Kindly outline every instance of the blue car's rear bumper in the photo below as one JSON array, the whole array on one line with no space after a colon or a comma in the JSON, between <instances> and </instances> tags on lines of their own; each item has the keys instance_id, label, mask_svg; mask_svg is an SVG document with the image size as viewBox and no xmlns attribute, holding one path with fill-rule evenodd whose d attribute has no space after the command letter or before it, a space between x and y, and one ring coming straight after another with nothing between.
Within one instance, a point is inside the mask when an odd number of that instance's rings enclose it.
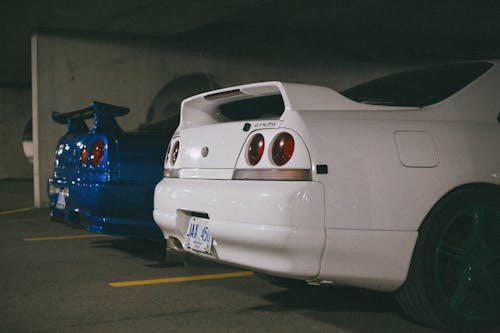
<instances>
[{"instance_id":1,"label":"blue car's rear bumper","mask_svg":"<svg viewBox=\"0 0 500 333\"><path fill-rule=\"evenodd\" d=\"M130 237L156 239L160 240L164 237L152 218L154 184L113 182L78 182L55 178L48 178L48 191L50 202L50 214L53 219L62 220L68 223L83 224L88 224L88 232L100 233ZM58 192L63 192L62 196Z\"/></svg>"}]
</instances>

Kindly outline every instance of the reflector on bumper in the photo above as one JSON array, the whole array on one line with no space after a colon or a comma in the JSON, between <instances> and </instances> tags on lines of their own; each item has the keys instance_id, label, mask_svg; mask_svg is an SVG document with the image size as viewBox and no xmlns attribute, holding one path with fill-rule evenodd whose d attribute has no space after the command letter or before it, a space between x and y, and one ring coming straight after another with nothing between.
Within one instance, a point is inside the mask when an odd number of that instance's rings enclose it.
<instances>
[{"instance_id":1,"label":"reflector on bumper","mask_svg":"<svg viewBox=\"0 0 500 333\"><path fill-rule=\"evenodd\" d=\"M179 169L175 169L169 168L168 169L164 169L164 177L167 178L179 178Z\"/></svg>"},{"instance_id":2,"label":"reflector on bumper","mask_svg":"<svg viewBox=\"0 0 500 333\"><path fill-rule=\"evenodd\" d=\"M218 170L221 175L212 170L196 169L176 169L168 168L164 170L164 178L188 178L211 179L223 179L244 180L295 181L312 181L311 169L238 169L234 170L231 178L231 173L225 172L220 172L222 170Z\"/></svg>"},{"instance_id":3,"label":"reflector on bumper","mask_svg":"<svg viewBox=\"0 0 500 333\"><path fill-rule=\"evenodd\" d=\"M311 170L307 169L236 169L233 174L233 180L271 180L286 181L290 180L303 181L312 181Z\"/></svg>"}]
</instances>

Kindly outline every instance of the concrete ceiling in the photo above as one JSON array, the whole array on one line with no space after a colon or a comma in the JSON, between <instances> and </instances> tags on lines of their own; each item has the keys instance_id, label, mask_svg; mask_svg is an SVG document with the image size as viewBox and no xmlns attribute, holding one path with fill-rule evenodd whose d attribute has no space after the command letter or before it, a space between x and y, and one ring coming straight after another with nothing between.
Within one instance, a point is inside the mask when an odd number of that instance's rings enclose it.
<instances>
[{"instance_id":1,"label":"concrete ceiling","mask_svg":"<svg viewBox=\"0 0 500 333\"><path fill-rule=\"evenodd\" d=\"M152 38L195 49L200 47L237 56L257 55L265 58L267 53L282 52L291 46L293 50L313 48L324 50L328 54L336 54L380 61L425 61L436 59L457 59L498 58L500 54L500 0L487 0L475 2L463 0L415 1L387 0L279 0L132 0L110 1L95 0L79 1L55 0L4 0L0 6L0 85L30 87L30 36L33 31L45 30L76 33L109 34L125 38ZM241 51L241 44L248 44L248 49Z\"/></svg>"}]
</instances>

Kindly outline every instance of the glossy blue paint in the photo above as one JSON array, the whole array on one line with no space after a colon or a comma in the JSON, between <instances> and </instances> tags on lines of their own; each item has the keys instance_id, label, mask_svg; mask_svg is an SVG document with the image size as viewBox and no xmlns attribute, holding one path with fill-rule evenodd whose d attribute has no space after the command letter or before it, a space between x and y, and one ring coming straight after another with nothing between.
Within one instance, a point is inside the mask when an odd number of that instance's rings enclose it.
<instances>
[{"instance_id":1,"label":"glossy blue paint","mask_svg":"<svg viewBox=\"0 0 500 333\"><path fill-rule=\"evenodd\" d=\"M154 185L163 177L163 161L169 140L178 123L178 116L174 116L163 122L161 126L156 126L129 133L124 132L114 118L128 113L128 109L98 102L93 102L90 107L65 114L53 114L54 121L67 124L68 131L61 137L56 147L53 176L48 179L48 193L50 200L50 214L53 219L72 223L88 225L89 232L163 240L162 234L152 219ZM104 154L100 163L93 165L91 153L92 145L100 139L104 144ZM94 118L94 127L89 130L82 126L84 119ZM89 153L86 162L81 161L82 152L86 147ZM69 192L61 204L59 192Z\"/></svg>"}]
</instances>

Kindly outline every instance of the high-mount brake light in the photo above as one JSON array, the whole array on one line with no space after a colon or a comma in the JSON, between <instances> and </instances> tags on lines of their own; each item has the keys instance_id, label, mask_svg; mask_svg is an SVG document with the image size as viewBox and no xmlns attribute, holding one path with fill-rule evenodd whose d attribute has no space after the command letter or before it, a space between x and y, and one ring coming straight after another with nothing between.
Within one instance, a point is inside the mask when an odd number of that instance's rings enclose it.
<instances>
[{"instance_id":1,"label":"high-mount brake light","mask_svg":"<svg viewBox=\"0 0 500 333\"><path fill-rule=\"evenodd\" d=\"M173 146L172 148L171 159L171 165L173 166L175 163L177 159L179 151L179 141L176 141Z\"/></svg>"},{"instance_id":2,"label":"high-mount brake light","mask_svg":"<svg viewBox=\"0 0 500 333\"><path fill-rule=\"evenodd\" d=\"M96 141L95 141L93 145L92 145L90 158L92 166L97 166L98 164L102 162L104 155L105 145L103 141L102 140L98 140Z\"/></svg>"},{"instance_id":3,"label":"high-mount brake light","mask_svg":"<svg viewBox=\"0 0 500 333\"><path fill-rule=\"evenodd\" d=\"M260 161L262 157L264 152L265 144L264 138L262 134L257 134L253 136L247 149L247 161L250 165L255 166Z\"/></svg>"},{"instance_id":4,"label":"high-mount brake light","mask_svg":"<svg viewBox=\"0 0 500 333\"><path fill-rule=\"evenodd\" d=\"M287 163L291 158L294 152L295 144L294 140L292 135L286 132L280 132L274 139L272 147L272 151L271 153L273 162L278 166L281 166Z\"/></svg>"},{"instance_id":5,"label":"high-mount brake light","mask_svg":"<svg viewBox=\"0 0 500 333\"><path fill-rule=\"evenodd\" d=\"M80 164L82 165L86 164L87 161L89 156L89 152L87 146L85 145L83 145L80 156Z\"/></svg>"}]
</instances>

